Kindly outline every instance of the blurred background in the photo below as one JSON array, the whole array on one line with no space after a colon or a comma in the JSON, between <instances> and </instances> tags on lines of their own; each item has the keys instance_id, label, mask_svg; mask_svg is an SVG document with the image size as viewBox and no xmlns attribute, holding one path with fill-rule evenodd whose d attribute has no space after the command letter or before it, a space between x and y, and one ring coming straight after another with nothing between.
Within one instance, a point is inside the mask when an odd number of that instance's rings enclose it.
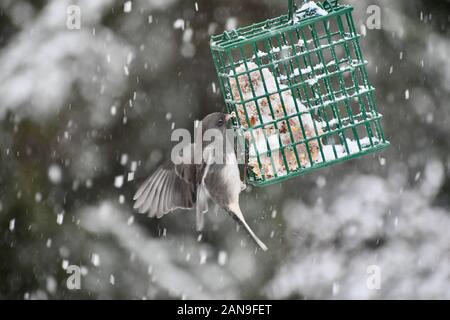
<instances>
[{"instance_id":1,"label":"blurred background","mask_svg":"<svg viewBox=\"0 0 450 320\"><path fill-rule=\"evenodd\" d=\"M208 212L205 230L200 236L195 230L195 215L191 212L177 212L158 220L132 212L132 196L142 179L153 171L170 152L170 133L173 128L193 129L193 121L224 107L209 49L209 35L283 14L287 11L287 1L277 0L142 0L124 1L102 0L0 0L0 299L143 299L176 298L228 299L232 298L361 299L450 298L450 58L450 1L400 0L341 1L355 6L354 19L363 34L362 43L380 112L384 114L384 129L393 146L386 151L325 169L269 187L248 189L241 195L241 205L249 223L269 247L268 253L257 252L247 237L221 209ZM81 10L80 30L66 28L67 7L76 4ZM369 4L381 7L381 30L366 28ZM79 266L81 273L81 288L73 291L67 287L69 266ZM367 285L374 265L380 273L379 289Z\"/></svg>"}]
</instances>

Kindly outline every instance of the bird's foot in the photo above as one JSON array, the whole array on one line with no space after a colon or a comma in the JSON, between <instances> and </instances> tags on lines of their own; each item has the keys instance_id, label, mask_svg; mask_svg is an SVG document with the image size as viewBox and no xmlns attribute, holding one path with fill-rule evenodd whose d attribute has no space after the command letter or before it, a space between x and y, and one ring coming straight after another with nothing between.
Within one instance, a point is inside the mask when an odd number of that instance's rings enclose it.
<instances>
[{"instance_id":1,"label":"bird's foot","mask_svg":"<svg viewBox=\"0 0 450 320\"><path fill-rule=\"evenodd\" d=\"M241 192L245 190L246 190L247 186L247 184L246 183L241 181Z\"/></svg>"}]
</instances>

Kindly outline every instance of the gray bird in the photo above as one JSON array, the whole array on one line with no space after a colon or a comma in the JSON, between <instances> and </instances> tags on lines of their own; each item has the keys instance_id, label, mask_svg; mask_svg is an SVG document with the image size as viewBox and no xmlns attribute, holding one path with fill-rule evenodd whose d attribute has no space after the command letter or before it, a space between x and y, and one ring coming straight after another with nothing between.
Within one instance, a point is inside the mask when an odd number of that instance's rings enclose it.
<instances>
[{"instance_id":1,"label":"gray bird","mask_svg":"<svg viewBox=\"0 0 450 320\"><path fill-rule=\"evenodd\" d=\"M267 247L253 232L246 222L239 206L239 195L242 189L237 160L233 147L229 147L230 142L226 134L227 123L232 116L217 112L208 115L202 120L200 133L202 134L211 128L219 130L222 141L229 145L223 151L223 161L210 161L215 154L212 150L213 142L202 139L202 148L192 143L187 147L191 150L192 157L202 152L201 160L197 164L192 161L175 164L171 159L162 164L140 187L134 196L135 203L133 207L141 213L148 213L149 217L160 217L176 209L192 209L195 205L196 212L197 230L202 230L204 223L204 215L208 210L208 203L209 199L222 208L238 222L244 228L259 247L265 251Z\"/></svg>"}]
</instances>

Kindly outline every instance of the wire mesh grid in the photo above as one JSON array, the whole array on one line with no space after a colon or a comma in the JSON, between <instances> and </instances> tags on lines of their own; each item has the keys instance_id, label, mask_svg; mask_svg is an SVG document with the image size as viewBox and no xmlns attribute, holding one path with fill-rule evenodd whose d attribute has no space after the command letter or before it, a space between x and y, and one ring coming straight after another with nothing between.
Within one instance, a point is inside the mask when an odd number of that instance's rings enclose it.
<instances>
[{"instance_id":1,"label":"wire mesh grid","mask_svg":"<svg viewBox=\"0 0 450 320\"><path fill-rule=\"evenodd\" d=\"M364 155L387 147L390 143L385 139L381 123L382 115L377 112L374 96L374 89L369 82L366 67L367 61L363 58L359 43L360 36L356 31L351 13L352 7L338 4L334 0L334 5L322 4L319 8L327 8L327 15L318 15L307 10L297 12L212 37L211 50L228 112L235 115L235 124L245 137L249 168L248 173L248 183L255 185L265 185L277 182L326 166Z\"/></svg>"}]
</instances>

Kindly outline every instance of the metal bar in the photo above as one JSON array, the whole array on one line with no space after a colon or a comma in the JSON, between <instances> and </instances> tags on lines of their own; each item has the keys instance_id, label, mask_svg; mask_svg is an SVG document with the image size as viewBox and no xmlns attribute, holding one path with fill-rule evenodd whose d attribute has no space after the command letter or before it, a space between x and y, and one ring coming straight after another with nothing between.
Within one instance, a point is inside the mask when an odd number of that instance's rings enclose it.
<instances>
[{"instance_id":1,"label":"metal bar","mask_svg":"<svg viewBox=\"0 0 450 320\"><path fill-rule=\"evenodd\" d=\"M339 125L341 125L341 121L339 112L336 109L337 106L336 99L334 92L329 80L330 76L328 72L322 50L317 50L317 54L319 62L321 61L323 68L322 72L324 71L326 76L324 78L325 85L328 91L331 96L331 108L335 119L339 119L338 120ZM310 25L311 31L316 47L321 48L320 40L317 40L317 32L316 28L314 24ZM345 146L347 153L349 153L349 149L345 135L345 132L342 132L342 135L338 135L343 145Z\"/></svg>"},{"instance_id":2,"label":"metal bar","mask_svg":"<svg viewBox=\"0 0 450 320\"><path fill-rule=\"evenodd\" d=\"M348 96L348 91L346 90L344 77L343 76L343 72L339 73L339 83L341 90L345 95L347 98ZM354 124L354 119L352 110L348 99L345 99L344 102L352 124ZM332 41L332 38L331 33L329 29L329 22L323 21L324 28L326 32L329 43L333 42ZM331 53L336 65L336 66L340 71L340 66L338 58L335 50L334 47L331 47ZM352 131L355 138L357 142L359 150L361 150L360 140L358 136L357 130L353 127L352 126Z\"/></svg>"},{"instance_id":3,"label":"metal bar","mask_svg":"<svg viewBox=\"0 0 450 320\"><path fill-rule=\"evenodd\" d=\"M311 100L310 102L308 91L306 86L306 82L303 77L303 75L300 71L300 75L301 83L307 102L307 109L308 107L310 117L314 120L314 117ZM299 114L298 116L301 124L301 126L303 137L306 137L306 133L302 122L300 119L303 113L298 110L297 110ZM319 145L319 149L323 160L325 160L325 159L323 151L322 143L320 139L317 139ZM316 122L317 121L313 121L313 125L316 138L319 134L317 127ZM298 55L296 55L296 62L298 67L300 68L301 64ZM290 40L292 44L294 43L293 34L294 33L289 33ZM293 45L293 49L295 53L296 51ZM291 85L291 89L295 86ZM304 61L305 66L306 65L306 61ZM301 96L300 93L299 91L299 96ZM305 114L309 114L307 113L305 112ZM311 163L312 167L313 163ZM309 148L308 144L307 147Z\"/></svg>"},{"instance_id":4,"label":"metal bar","mask_svg":"<svg viewBox=\"0 0 450 320\"><path fill-rule=\"evenodd\" d=\"M359 83L354 70L351 73L352 79L354 86L355 91L359 94ZM349 61L354 59L353 58L350 49L348 45L348 42L347 42L343 44ZM372 140L373 134L370 125L366 124L366 130L368 134L369 140L372 144ZM343 33L344 31L344 27L341 16L337 16L340 31ZM367 117L366 111L363 105L359 104L361 110L364 115L366 119ZM347 22L349 27L352 34L356 34L356 30L352 30L347 19ZM361 59L358 60L361 61Z\"/></svg>"},{"instance_id":5,"label":"metal bar","mask_svg":"<svg viewBox=\"0 0 450 320\"><path fill-rule=\"evenodd\" d=\"M306 132L304 129L304 127L297 101L295 97L295 93L292 89L292 84L293 86L291 79L289 75L289 68L283 63L284 68L285 68L288 80L289 86L290 89L291 87L291 93L294 104L302 132L303 137L306 138ZM299 169L302 167L302 163L299 159L298 150L295 148L293 148L293 151L296 158L297 164ZM306 145L306 149L310 163L311 166L313 164L313 160L311 154L309 145L306 141L305 147ZM288 119L286 122L288 124L288 128L290 133L291 141L291 146L295 141L294 136L292 132L292 128ZM285 37L283 33L282 35L283 37L283 41L281 40L280 35L276 35L279 42L287 44L287 42ZM292 68L292 63L291 66Z\"/></svg>"},{"instance_id":6,"label":"metal bar","mask_svg":"<svg viewBox=\"0 0 450 320\"><path fill-rule=\"evenodd\" d=\"M258 102L256 99L255 104L256 108L260 122L263 126L261 130L264 136L265 142L266 142L267 152L270 155L271 161L272 166L275 177L277 177L277 170L273 160L271 147L265 131L264 128L264 122L263 118L261 114L261 110L259 106ZM250 73L247 74L252 94L254 97L256 95ZM243 59L246 70L248 71L248 67L242 47L240 49L242 55L243 55L244 59ZM255 152L259 158L260 152L255 146ZM247 122L249 126L249 128L251 127L251 123ZM260 165L260 167L262 173L263 169ZM246 107L244 104L244 109L246 109Z\"/></svg>"},{"instance_id":7,"label":"metal bar","mask_svg":"<svg viewBox=\"0 0 450 320\"><path fill-rule=\"evenodd\" d=\"M321 168L386 148L390 144L385 138L381 123L382 115L377 112L374 90L370 83L365 61L362 55L357 32L351 14L353 8L347 5L338 5L336 0L318 5L328 11L328 15L294 19L295 0L288 0L288 14L216 36L211 37L210 48L227 111L236 113L235 125L245 136L246 151L253 147L252 160L256 158L260 173L249 168L246 173L250 184L260 186L271 184ZM275 130L280 146L275 149L269 140L269 130ZM261 129L267 152L261 152L256 136ZM307 133L303 117L311 117L314 133ZM320 153L319 159L314 159L310 145L317 142ZM269 88L266 69L272 72L275 83ZM345 136L352 134L356 141L352 147ZM280 124L287 126L283 138L287 143L283 144ZM255 71L261 81L257 84L251 81ZM300 123L300 131L294 132L294 119ZM249 81L247 90L243 92L242 79ZM337 21L337 32L330 27L330 21ZM301 165L307 154L310 165ZM365 129L368 137L361 140L361 132ZM344 57L338 57L338 52L343 47ZM248 105L255 109L250 117ZM274 100L281 105L275 110ZM263 46L262 52L257 48L260 42ZM297 147L306 147L306 154ZM316 122L315 117L319 117L322 122ZM327 147L322 143L329 139ZM286 171L278 171L284 165ZM268 175L271 167L274 175ZM259 123L253 121L257 116ZM295 169L294 158L298 165ZM352 100L358 101L358 107Z\"/></svg>"},{"instance_id":8,"label":"metal bar","mask_svg":"<svg viewBox=\"0 0 450 320\"><path fill-rule=\"evenodd\" d=\"M235 75L236 72L236 68L235 66L233 57L229 49L226 52L230 60L230 65ZM235 78L236 83L241 100L243 100L243 96L241 88L237 76L234 76ZM244 113L246 118L247 124L250 124L250 122L246 108L244 103L243 105ZM255 150L257 150L257 149L254 136L252 130L250 130L251 139L253 143ZM259 166L261 166L261 162L258 153L257 154L257 159ZM236 107L235 106L236 114L237 118L240 120L238 111ZM264 179L264 175L262 171L261 174L263 179ZM230 86L230 90L232 90L231 87L231 83ZM231 94L232 96L232 91Z\"/></svg>"}]
</instances>

